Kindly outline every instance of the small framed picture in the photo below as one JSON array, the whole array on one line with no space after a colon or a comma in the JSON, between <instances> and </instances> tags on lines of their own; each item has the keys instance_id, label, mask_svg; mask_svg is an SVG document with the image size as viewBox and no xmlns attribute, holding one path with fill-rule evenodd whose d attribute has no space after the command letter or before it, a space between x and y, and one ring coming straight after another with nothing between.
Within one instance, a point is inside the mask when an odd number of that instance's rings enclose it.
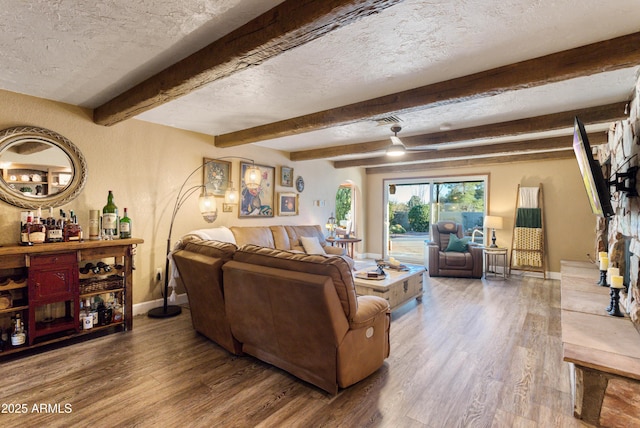
<instances>
[{"instance_id":1,"label":"small framed picture","mask_svg":"<svg viewBox=\"0 0 640 428\"><path fill-rule=\"evenodd\" d=\"M227 203L223 203L222 206L222 211L225 212L233 212L233 208L234 204Z\"/></svg>"},{"instance_id":2,"label":"small framed picture","mask_svg":"<svg viewBox=\"0 0 640 428\"><path fill-rule=\"evenodd\" d=\"M298 215L298 194L291 192L285 192L281 193L278 193L278 216L289 216Z\"/></svg>"},{"instance_id":3,"label":"small framed picture","mask_svg":"<svg viewBox=\"0 0 640 428\"><path fill-rule=\"evenodd\" d=\"M203 182L208 192L212 192L217 197L223 197L231 179L232 166L231 162L213 159L205 158L203 160L204 164L203 173Z\"/></svg>"},{"instance_id":4,"label":"small framed picture","mask_svg":"<svg viewBox=\"0 0 640 428\"><path fill-rule=\"evenodd\" d=\"M280 181L280 185L284 187L293 187L293 168L282 166L281 168Z\"/></svg>"}]
</instances>

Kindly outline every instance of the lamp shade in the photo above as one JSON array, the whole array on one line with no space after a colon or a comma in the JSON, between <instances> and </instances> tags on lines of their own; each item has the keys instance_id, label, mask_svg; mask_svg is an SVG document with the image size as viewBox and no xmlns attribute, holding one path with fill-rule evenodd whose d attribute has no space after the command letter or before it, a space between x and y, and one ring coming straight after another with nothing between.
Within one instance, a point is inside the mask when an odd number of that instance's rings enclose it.
<instances>
[{"instance_id":1,"label":"lamp shade","mask_svg":"<svg viewBox=\"0 0 640 428\"><path fill-rule=\"evenodd\" d=\"M226 204L237 204L238 202L238 194L237 190L233 187L233 182L229 182L228 186L225 192L224 200Z\"/></svg>"},{"instance_id":2,"label":"lamp shade","mask_svg":"<svg viewBox=\"0 0 640 428\"><path fill-rule=\"evenodd\" d=\"M203 217L207 222L212 223L217 219L217 206L214 194L207 191L204 189L199 198L199 209Z\"/></svg>"},{"instance_id":3,"label":"lamp shade","mask_svg":"<svg viewBox=\"0 0 640 428\"><path fill-rule=\"evenodd\" d=\"M259 168L254 165L249 166L245 171L244 178L245 186L249 189L256 189L260 186L261 180L261 176L262 174Z\"/></svg>"},{"instance_id":4,"label":"lamp shade","mask_svg":"<svg viewBox=\"0 0 640 428\"><path fill-rule=\"evenodd\" d=\"M503 227L503 218L498 216L485 216L484 221L484 227L492 229L502 229Z\"/></svg>"}]
</instances>

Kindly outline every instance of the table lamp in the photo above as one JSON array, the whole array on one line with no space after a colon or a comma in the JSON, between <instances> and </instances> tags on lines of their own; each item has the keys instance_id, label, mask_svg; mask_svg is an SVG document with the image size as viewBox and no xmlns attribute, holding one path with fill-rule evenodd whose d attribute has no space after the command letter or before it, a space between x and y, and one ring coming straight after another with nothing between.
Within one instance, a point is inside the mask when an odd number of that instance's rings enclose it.
<instances>
[{"instance_id":1,"label":"table lamp","mask_svg":"<svg viewBox=\"0 0 640 428\"><path fill-rule=\"evenodd\" d=\"M496 216L485 216L484 221L484 227L489 228L487 229L492 229L492 244L488 247L493 248L497 248L496 242L495 229L503 229L503 221L502 217Z\"/></svg>"}]
</instances>

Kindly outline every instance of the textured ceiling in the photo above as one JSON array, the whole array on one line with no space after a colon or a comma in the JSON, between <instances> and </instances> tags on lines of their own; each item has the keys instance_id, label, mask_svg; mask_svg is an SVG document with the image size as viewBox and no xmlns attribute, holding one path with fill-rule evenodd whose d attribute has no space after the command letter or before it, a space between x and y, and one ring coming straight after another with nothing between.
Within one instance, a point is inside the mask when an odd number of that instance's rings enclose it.
<instances>
[{"instance_id":1,"label":"textured ceiling","mask_svg":"<svg viewBox=\"0 0 640 428\"><path fill-rule=\"evenodd\" d=\"M406 0L373 16L367 17L278 56L214 82L197 91L138 115L138 119L214 135L219 135L361 101L446 80L639 31L640 0L492 0L488 1ZM20 1L0 0L0 87L7 90L93 108L210 43L281 2L265 0L169 1L145 0L80 1L62 0ZM629 100L638 74L638 66L400 115L403 136L437 131L443 126L462 128ZM372 121L366 121L265 141L257 144L288 151L384 139L390 130Z\"/></svg>"}]
</instances>

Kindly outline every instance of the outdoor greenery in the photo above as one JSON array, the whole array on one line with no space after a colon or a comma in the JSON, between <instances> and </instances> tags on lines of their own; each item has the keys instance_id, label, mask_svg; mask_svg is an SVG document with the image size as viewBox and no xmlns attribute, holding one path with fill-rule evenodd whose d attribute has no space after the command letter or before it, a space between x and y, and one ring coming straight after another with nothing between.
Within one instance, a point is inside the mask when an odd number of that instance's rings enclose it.
<instances>
[{"instance_id":1,"label":"outdoor greenery","mask_svg":"<svg viewBox=\"0 0 640 428\"><path fill-rule=\"evenodd\" d=\"M404 227L402 225L398 224L392 224L390 227L390 233L395 234L402 234L406 233L406 231Z\"/></svg>"},{"instance_id":2,"label":"outdoor greenery","mask_svg":"<svg viewBox=\"0 0 640 428\"><path fill-rule=\"evenodd\" d=\"M406 233L407 230L414 232L427 232L429 227L430 212L430 208L429 204L424 204L420 197L413 195L407 203L389 202L390 224L390 233Z\"/></svg>"},{"instance_id":3,"label":"outdoor greenery","mask_svg":"<svg viewBox=\"0 0 640 428\"><path fill-rule=\"evenodd\" d=\"M482 212L484 209L484 187L483 182L459 182L455 183L443 183L436 186L437 200L442 204L452 204L453 211L464 212Z\"/></svg>"},{"instance_id":4,"label":"outdoor greenery","mask_svg":"<svg viewBox=\"0 0 640 428\"><path fill-rule=\"evenodd\" d=\"M455 221L462 222L465 228L472 228L477 222L481 225L484 208L484 182L457 182L455 183L440 183L435 185L435 196L440 205L439 215L446 218L443 213L455 213ZM406 202L389 201L390 232L396 234L409 232L428 232L430 227L431 207L429 203L423 203L421 197L414 195Z\"/></svg>"},{"instance_id":5,"label":"outdoor greenery","mask_svg":"<svg viewBox=\"0 0 640 428\"><path fill-rule=\"evenodd\" d=\"M347 220L347 215L351 209L351 188L344 186L340 186L336 193L336 208L335 217L338 222L342 220Z\"/></svg>"}]
</instances>

